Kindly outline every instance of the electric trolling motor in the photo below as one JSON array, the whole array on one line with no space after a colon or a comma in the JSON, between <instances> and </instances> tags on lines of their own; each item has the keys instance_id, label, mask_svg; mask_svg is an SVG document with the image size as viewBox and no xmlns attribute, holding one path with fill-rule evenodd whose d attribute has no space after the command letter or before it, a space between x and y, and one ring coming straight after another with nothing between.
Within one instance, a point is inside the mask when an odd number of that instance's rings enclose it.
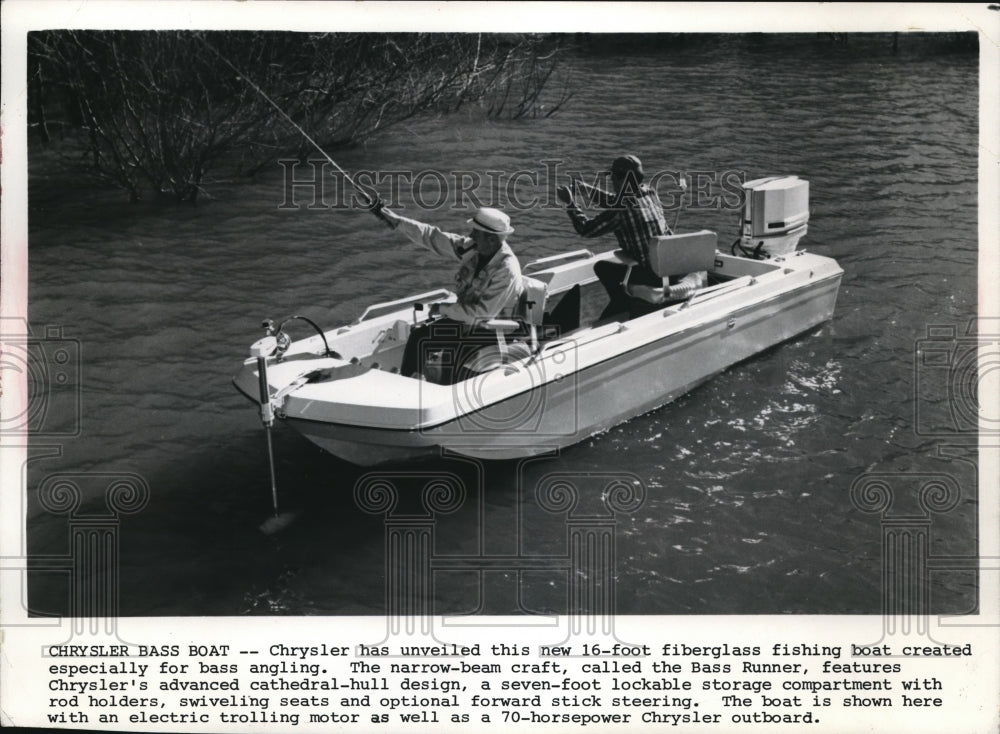
<instances>
[{"instance_id":1,"label":"electric trolling motor","mask_svg":"<svg viewBox=\"0 0 1000 734\"><path fill-rule=\"evenodd\" d=\"M271 398L267 373L267 362L269 357L281 353L279 339L273 333L269 333L250 346L250 356L256 359L258 374L260 413L262 423L265 428L273 510L273 516L261 525L261 531L267 534L271 534L281 529L290 522L293 516L289 514L282 515L279 511L274 457L271 430L274 423L275 411ZM268 330L273 332L273 323Z\"/></svg>"}]
</instances>

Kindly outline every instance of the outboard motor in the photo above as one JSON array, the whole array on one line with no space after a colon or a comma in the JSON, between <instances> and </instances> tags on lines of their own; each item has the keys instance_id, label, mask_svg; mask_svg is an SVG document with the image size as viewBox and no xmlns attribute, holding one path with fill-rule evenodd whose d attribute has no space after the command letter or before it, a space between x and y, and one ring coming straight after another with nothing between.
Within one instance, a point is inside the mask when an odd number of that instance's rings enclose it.
<instances>
[{"instance_id":1,"label":"outboard motor","mask_svg":"<svg viewBox=\"0 0 1000 734\"><path fill-rule=\"evenodd\" d=\"M745 198L741 238L739 244L744 253L753 253L755 257L787 255L795 250L801 237L806 234L809 215L809 186L807 181L794 176L782 176L756 179L743 184Z\"/></svg>"}]
</instances>

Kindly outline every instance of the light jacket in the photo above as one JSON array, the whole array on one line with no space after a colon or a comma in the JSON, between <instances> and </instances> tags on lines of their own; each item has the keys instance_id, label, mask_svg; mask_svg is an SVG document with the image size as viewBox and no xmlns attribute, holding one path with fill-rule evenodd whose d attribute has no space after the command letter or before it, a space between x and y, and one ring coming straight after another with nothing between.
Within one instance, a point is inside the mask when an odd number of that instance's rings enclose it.
<instances>
[{"instance_id":1,"label":"light jacket","mask_svg":"<svg viewBox=\"0 0 1000 734\"><path fill-rule=\"evenodd\" d=\"M477 274L478 253L473 246L473 240L466 236L445 232L438 227L403 217L398 217L398 230L413 242L443 257L458 261L460 265L454 279L454 289L457 295L457 303L441 305L440 312L443 316L472 325L480 320L513 316L523 290L521 272L517 257L505 242Z\"/></svg>"}]
</instances>

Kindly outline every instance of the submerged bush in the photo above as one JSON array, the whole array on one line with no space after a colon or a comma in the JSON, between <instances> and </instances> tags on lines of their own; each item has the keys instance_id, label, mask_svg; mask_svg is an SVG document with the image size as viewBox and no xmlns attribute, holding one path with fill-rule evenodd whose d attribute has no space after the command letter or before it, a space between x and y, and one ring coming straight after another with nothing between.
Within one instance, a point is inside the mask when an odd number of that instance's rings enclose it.
<instances>
[{"instance_id":1,"label":"submerged bush","mask_svg":"<svg viewBox=\"0 0 1000 734\"><path fill-rule=\"evenodd\" d=\"M81 135L87 165L101 178L127 191L133 202L149 191L192 202L198 197L207 173L226 161L243 173L252 173L279 155L294 152L305 158L314 151L300 133L265 99L264 94L324 148L359 142L387 127L425 112L454 110L466 103L480 103L487 115L511 118L543 115L539 100L558 63L560 42L552 37L475 34L427 34L220 32L45 31L29 35L29 109L40 140L46 141L56 121ZM544 114L554 113L570 97L564 88Z\"/></svg>"}]
</instances>

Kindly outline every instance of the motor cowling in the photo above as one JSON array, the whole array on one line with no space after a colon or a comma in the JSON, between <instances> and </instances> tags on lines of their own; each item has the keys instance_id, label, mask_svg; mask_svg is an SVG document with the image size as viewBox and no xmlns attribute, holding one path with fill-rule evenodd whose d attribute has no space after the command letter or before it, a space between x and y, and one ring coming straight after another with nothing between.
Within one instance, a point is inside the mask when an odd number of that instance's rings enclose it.
<instances>
[{"instance_id":1,"label":"motor cowling","mask_svg":"<svg viewBox=\"0 0 1000 734\"><path fill-rule=\"evenodd\" d=\"M740 245L745 251L764 252L771 256L785 255L795 251L801 238L806 234L809 215L809 183L795 176L778 176L756 179L743 184L745 197Z\"/></svg>"}]
</instances>

